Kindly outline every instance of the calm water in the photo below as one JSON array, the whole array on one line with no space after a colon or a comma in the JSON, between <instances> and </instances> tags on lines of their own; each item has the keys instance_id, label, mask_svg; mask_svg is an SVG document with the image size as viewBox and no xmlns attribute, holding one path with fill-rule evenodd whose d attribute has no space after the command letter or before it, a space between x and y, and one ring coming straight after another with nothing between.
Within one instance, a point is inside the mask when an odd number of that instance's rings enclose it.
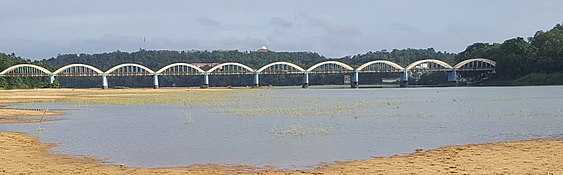
<instances>
[{"instance_id":1,"label":"calm water","mask_svg":"<svg viewBox=\"0 0 563 175\"><path fill-rule=\"evenodd\" d=\"M530 139L563 139L563 87L508 87L365 89L279 89L259 91L239 91L227 102L211 105L144 105L130 106L80 105L43 103L21 104L12 107L28 108L73 109L66 112L61 121L43 123L44 132L37 132L38 124L0 125L0 131L21 131L40 137L42 141L62 144L52 150L56 153L64 153L76 155L93 155L100 158L107 158L109 163L138 167L168 167L210 163L233 164L247 164L260 166L273 165L283 169L302 169L313 168L324 162L328 163L341 160L367 159L373 156L388 156L400 153L409 153L418 148L429 149L449 145Z\"/></svg>"}]
</instances>

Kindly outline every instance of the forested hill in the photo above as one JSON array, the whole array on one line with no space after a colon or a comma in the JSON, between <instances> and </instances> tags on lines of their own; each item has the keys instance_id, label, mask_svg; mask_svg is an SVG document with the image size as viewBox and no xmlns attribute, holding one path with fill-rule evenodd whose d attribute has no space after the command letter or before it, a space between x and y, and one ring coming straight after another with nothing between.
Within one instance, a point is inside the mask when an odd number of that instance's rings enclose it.
<instances>
[{"instance_id":1,"label":"forested hill","mask_svg":"<svg viewBox=\"0 0 563 175\"><path fill-rule=\"evenodd\" d=\"M297 64L303 67L308 67L320 62L328 60L329 59L316 53L306 52L256 52L224 51L170 51L162 50L158 51L146 50L142 50L132 53L116 51L116 52L97 54L70 54L60 55L54 58L43 60L43 62L53 68L58 68L68 64L77 63L87 64L106 70L116 65L124 63L136 63L144 65L154 70L161 68L169 64L178 62L195 63L213 63L236 62L248 65L254 68L258 68L267 64L278 61L285 61ZM376 60L387 60L395 62L402 65L406 65L417 60L432 58L442 60L450 63L454 62L455 54L438 52L431 48L427 49L416 49L394 50L390 52L384 51L370 52L363 54L336 59L331 59L344 62L353 66L357 66L366 62Z\"/></svg>"}]
</instances>

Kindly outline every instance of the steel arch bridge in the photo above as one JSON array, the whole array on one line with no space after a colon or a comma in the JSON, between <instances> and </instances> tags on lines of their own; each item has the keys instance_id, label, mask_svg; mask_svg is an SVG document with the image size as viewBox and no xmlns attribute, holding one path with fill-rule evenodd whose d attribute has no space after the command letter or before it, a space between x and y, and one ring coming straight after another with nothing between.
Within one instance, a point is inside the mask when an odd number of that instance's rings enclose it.
<instances>
[{"instance_id":1,"label":"steel arch bridge","mask_svg":"<svg viewBox=\"0 0 563 175\"><path fill-rule=\"evenodd\" d=\"M85 64L70 64L53 71L37 65L27 64L20 64L12 66L0 72L0 77L50 77L50 83L53 83L56 77L75 77L98 76L102 76L102 86L104 89L108 88L107 76L154 76L154 89L159 87L158 76L201 75L204 77L203 85L209 85L209 75L231 75L250 74L254 75L254 86L259 86L259 74L303 74L303 87L308 87L309 83L309 74L352 74L352 87L358 87L359 83L359 73L369 73L392 72L401 73L401 83L407 83L411 72L448 72L448 81L453 82L458 81L458 77L457 72L468 71L495 71L496 62L492 60L483 58L475 58L462 61L453 66L443 61L435 59L425 59L413 62L405 67L393 62L385 60L376 60L367 62L355 68L342 62L330 60L315 64L308 68L305 68L290 62L274 62L255 69L243 64L234 62L229 62L216 65L208 70L204 70L197 66L187 63L175 63L167 65L155 71L149 68L139 64L131 63L119 64L105 71L103 71L93 66Z\"/></svg>"}]
</instances>

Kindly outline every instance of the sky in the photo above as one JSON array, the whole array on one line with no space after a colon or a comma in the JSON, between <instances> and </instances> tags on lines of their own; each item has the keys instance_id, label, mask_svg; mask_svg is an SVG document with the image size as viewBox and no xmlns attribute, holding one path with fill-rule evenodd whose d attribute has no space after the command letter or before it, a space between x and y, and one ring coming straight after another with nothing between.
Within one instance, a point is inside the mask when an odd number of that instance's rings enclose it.
<instances>
[{"instance_id":1,"label":"sky","mask_svg":"<svg viewBox=\"0 0 563 175\"><path fill-rule=\"evenodd\" d=\"M333 58L364 53L371 51L411 48L433 48L440 51L457 53L463 51L467 46L477 42L502 42L507 39L520 36L529 37L539 30L548 30L557 24L563 22L563 2L559 0L423 0L227 0L208 0L204 1L184 0L47 0L0 0L0 52L11 53L30 59L46 59L62 54L113 52L117 50L132 52L142 48L148 50L231 50L250 51L265 46L274 51L297 51L316 52L327 57Z\"/></svg>"}]
</instances>

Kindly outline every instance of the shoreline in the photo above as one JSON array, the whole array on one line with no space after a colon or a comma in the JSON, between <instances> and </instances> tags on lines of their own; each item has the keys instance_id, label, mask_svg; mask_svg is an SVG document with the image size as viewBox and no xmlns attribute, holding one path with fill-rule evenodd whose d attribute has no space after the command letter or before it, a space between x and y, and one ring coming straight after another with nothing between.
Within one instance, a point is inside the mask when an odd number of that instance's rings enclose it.
<instances>
[{"instance_id":1,"label":"shoreline","mask_svg":"<svg viewBox=\"0 0 563 175\"><path fill-rule=\"evenodd\" d=\"M194 165L179 167L155 168L136 168L118 165L103 164L103 159L87 156L77 156L62 154L54 154L50 150L58 144L42 143L37 137L17 132L0 132L0 161L3 165L0 169L0 174L127 174L258 174L408 174L412 173L417 174L558 174L563 173L563 140L530 140L506 142L497 142L481 144L455 145L406 154L399 154L388 157L375 157L365 160L342 161L321 165L317 168L310 170L281 170L267 167L259 168L247 165L228 165L216 164Z\"/></svg>"},{"instance_id":2,"label":"shoreline","mask_svg":"<svg viewBox=\"0 0 563 175\"><path fill-rule=\"evenodd\" d=\"M6 165L0 167L0 174L71 174L75 173L82 174L218 174L232 174L236 173L249 174L405 174L409 173L424 174L445 174L449 173L460 174L527 174L563 174L563 140L530 140L447 146L423 151L417 151L407 154L399 154L388 157L375 157L365 160L358 160L335 162L321 165L317 168L310 170L281 170L268 167L257 167L246 165L228 165L212 164L165 168L132 168L124 166L104 164L102 159L52 153L51 149L58 145L49 143L42 143L38 138L24 133L10 132L0 132L0 164ZM0 96L0 106L18 102L49 101L56 99L64 99L68 97L94 99L101 97L123 97L118 93L110 93L98 94L99 90L83 90L59 89L61 90L16 90L11 92L15 97ZM191 89L152 90L148 89L134 89L120 90L102 90L106 92L116 92L127 93L125 97L151 95L154 91L177 92L184 92ZM1 108L0 114L8 117L22 111L21 116L29 116L29 112L43 113L43 111L25 110L9 113L3 111L12 109ZM72 94L62 95L58 93L68 93L80 91L81 95ZM64 114L54 112L53 116ZM130 93L140 93L134 96ZM51 95L44 95L47 91ZM24 123L22 120L14 122ZM0 127L2 123L0 119Z\"/></svg>"}]
</instances>

